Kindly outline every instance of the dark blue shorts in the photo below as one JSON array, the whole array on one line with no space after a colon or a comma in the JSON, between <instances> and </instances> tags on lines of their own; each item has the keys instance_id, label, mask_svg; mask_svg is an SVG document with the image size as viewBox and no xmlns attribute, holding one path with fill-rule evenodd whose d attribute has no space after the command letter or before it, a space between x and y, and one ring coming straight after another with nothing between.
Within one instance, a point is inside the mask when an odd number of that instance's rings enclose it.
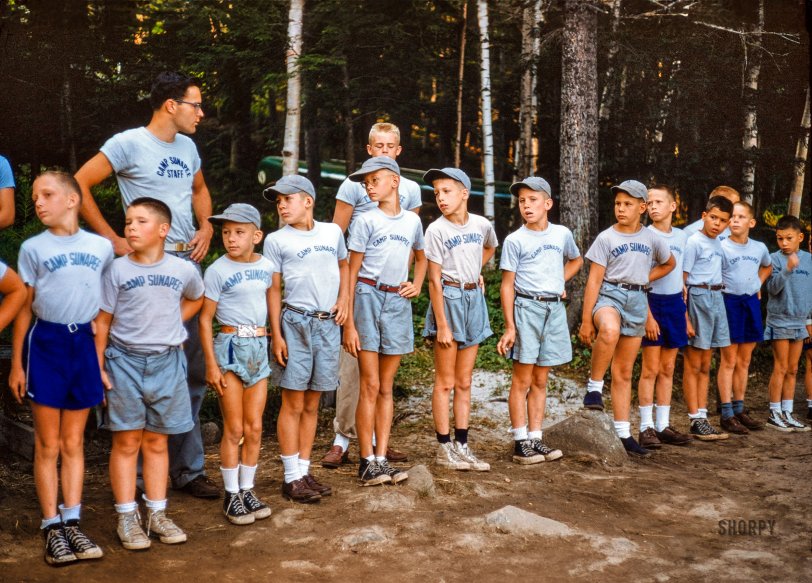
<instances>
[{"instance_id":1,"label":"dark blue shorts","mask_svg":"<svg viewBox=\"0 0 812 583\"><path fill-rule=\"evenodd\" d=\"M726 311L731 344L737 344L755 342L762 342L764 335L764 330L762 321L760 301L757 294L749 295L738 295L723 293L724 302Z\"/></svg>"},{"instance_id":2,"label":"dark blue shorts","mask_svg":"<svg viewBox=\"0 0 812 583\"><path fill-rule=\"evenodd\" d=\"M688 343L688 339L686 327L686 307L682 293L670 294L662 294L648 293L648 300L649 308L660 329L660 335L656 341L649 340L646 336L642 340L642 346L658 346L666 348L684 348Z\"/></svg>"},{"instance_id":3,"label":"dark blue shorts","mask_svg":"<svg viewBox=\"0 0 812 583\"><path fill-rule=\"evenodd\" d=\"M34 403L60 409L79 410L95 406L103 402L104 392L92 329L89 323L67 325L35 320L25 338L23 350L23 361L26 371L27 395Z\"/></svg>"}]
</instances>

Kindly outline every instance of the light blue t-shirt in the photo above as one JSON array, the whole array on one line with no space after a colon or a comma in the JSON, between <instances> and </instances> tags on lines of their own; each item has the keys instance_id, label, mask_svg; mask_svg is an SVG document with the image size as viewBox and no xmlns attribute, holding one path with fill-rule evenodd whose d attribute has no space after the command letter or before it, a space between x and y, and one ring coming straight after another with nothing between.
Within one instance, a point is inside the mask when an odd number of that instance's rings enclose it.
<instances>
[{"instance_id":1,"label":"light blue t-shirt","mask_svg":"<svg viewBox=\"0 0 812 583\"><path fill-rule=\"evenodd\" d=\"M683 228L684 231L687 237L689 237L695 233L700 231L704 227L704 222L701 218ZM721 242L730 237L731 233L728 226L716 237Z\"/></svg>"},{"instance_id":2,"label":"light blue t-shirt","mask_svg":"<svg viewBox=\"0 0 812 583\"><path fill-rule=\"evenodd\" d=\"M71 236L56 236L48 230L23 242L19 255L19 273L23 282L35 289L32 311L39 319L60 324L86 323L94 319L99 311L102 275L114 259L112 246L108 239L80 230Z\"/></svg>"},{"instance_id":3,"label":"light blue t-shirt","mask_svg":"<svg viewBox=\"0 0 812 583\"><path fill-rule=\"evenodd\" d=\"M166 203L172 212L172 224L165 242L170 243L188 243L193 237L195 232L192 203L192 187L195 174L200 170L201 162L194 142L185 135L177 134L171 143L162 141L143 126L122 132L112 137L102 146L101 151L109 161L114 170L125 210L134 199L140 197L151 197Z\"/></svg>"},{"instance_id":4,"label":"light blue t-shirt","mask_svg":"<svg viewBox=\"0 0 812 583\"><path fill-rule=\"evenodd\" d=\"M15 182L12 170L8 160L4 157L0 155L0 189L7 188L16 188Z\"/></svg>"},{"instance_id":5,"label":"light blue t-shirt","mask_svg":"<svg viewBox=\"0 0 812 583\"><path fill-rule=\"evenodd\" d=\"M336 304L340 285L340 275L338 262L347 258L347 251L343 235L339 226L333 223L314 222L313 229L307 231L293 228L289 224L266 237L263 253L270 261L272 273L281 273L284 283L284 301L297 308L312 311L328 311Z\"/></svg>"},{"instance_id":6,"label":"light blue t-shirt","mask_svg":"<svg viewBox=\"0 0 812 583\"><path fill-rule=\"evenodd\" d=\"M544 231L530 230L524 225L505 238L500 263L500 269L515 273L515 289L521 293L537 296L562 296L565 287L564 274L564 263L581 256L570 229L563 226L550 223Z\"/></svg>"},{"instance_id":7,"label":"light blue t-shirt","mask_svg":"<svg viewBox=\"0 0 812 583\"><path fill-rule=\"evenodd\" d=\"M350 225L348 246L349 250L365 254L358 276L374 280L380 284L397 286L408 280L409 262L412 250L422 250L424 246L424 237L421 223L417 214L402 209L398 215L390 216L375 208L361 215Z\"/></svg>"},{"instance_id":8,"label":"light blue t-shirt","mask_svg":"<svg viewBox=\"0 0 812 583\"><path fill-rule=\"evenodd\" d=\"M729 238L721 242L724 258L722 270L723 281L726 293L738 295L754 295L761 289L761 281L758 274L760 268L771 265L771 259L767 247L761 242L750 239L744 244L737 243Z\"/></svg>"},{"instance_id":9,"label":"light blue t-shirt","mask_svg":"<svg viewBox=\"0 0 812 583\"><path fill-rule=\"evenodd\" d=\"M265 326L267 322L267 291L271 286L272 265L270 261L261 255L256 261L246 263L233 261L229 255L223 255L210 265L204 274L205 297L217 303L215 317L221 325L236 326L240 325Z\"/></svg>"},{"instance_id":10,"label":"light blue t-shirt","mask_svg":"<svg viewBox=\"0 0 812 583\"><path fill-rule=\"evenodd\" d=\"M672 228L670 233L665 233L657 229L652 224L647 227L666 242L671 253L674 256L676 264L674 269L665 276L650 283L650 289L652 293L664 295L671 295L683 292L683 258L685 247L687 240L687 236L683 230L676 228ZM652 267L657 265L652 261Z\"/></svg>"},{"instance_id":11,"label":"light blue t-shirt","mask_svg":"<svg viewBox=\"0 0 812 583\"><path fill-rule=\"evenodd\" d=\"M646 228L641 228L634 233L629 234L619 232L612 226L600 233L587 252L585 257L591 261L605 267L604 281L637 285L648 285L652 263L660 266L667 262L671 254L665 240Z\"/></svg>"},{"instance_id":12,"label":"light blue t-shirt","mask_svg":"<svg viewBox=\"0 0 812 583\"><path fill-rule=\"evenodd\" d=\"M339 187L336 195L336 199L351 205L353 209L351 223L355 221L360 215L378 206L378 204L370 199L361 183L345 179ZM419 185L414 181L401 175L398 189L401 209L412 210L419 208L422 204L421 190Z\"/></svg>"},{"instance_id":13,"label":"light blue t-shirt","mask_svg":"<svg viewBox=\"0 0 812 583\"><path fill-rule=\"evenodd\" d=\"M686 245L683 263L683 272L688 273L686 285L719 285L723 283L722 276L722 269L723 255L721 243L717 238L709 238L700 230L689 237Z\"/></svg>"},{"instance_id":14,"label":"light blue t-shirt","mask_svg":"<svg viewBox=\"0 0 812 583\"><path fill-rule=\"evenodd\" d=\"M482 216L469 213L466 224L458 225L441 216L429 225L425 233L425 253L428 260L440 265L443 279L461 283L478 283L483 261L483 248L495 248L499 244L495 231L489 220Z\"/></svg>"}]
</instances>

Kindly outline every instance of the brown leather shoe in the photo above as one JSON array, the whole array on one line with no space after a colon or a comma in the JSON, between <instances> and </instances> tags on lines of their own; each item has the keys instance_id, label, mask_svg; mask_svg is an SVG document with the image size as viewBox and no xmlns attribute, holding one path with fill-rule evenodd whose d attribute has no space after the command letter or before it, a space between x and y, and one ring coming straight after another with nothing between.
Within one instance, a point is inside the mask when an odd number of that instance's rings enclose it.
<instances>
[{"instance_id":1,"label":"brown leather shoe","mask_svg":"<svg viewBox=\"0 0 812 583\"><path fill-rule=\"evenodd\" d=\"M638 439L639 445L645 449L660 449L662 445L655 431L651 426L645 430L639 433L639 437Z\"/></svg>"},{"instance_id":2,"label":"brown leather shoe","mask_svg":"<svg viewBox=\"0 0 812 583\"><path fill-rule=\"evenodd\" d=\"M327 453L323 457L320 462L322 467L330 469L336 469L343 463L349 463L348 452L344 452L340 445L333 445Z\"/></svg>"},{"instance_id":3,"label":"brown leather shoe","mask_svg":"<svg viewBox=\"0 0 812 583\"><path fill-rule=\"evenodd\" d=\"M303 478L289 483L283 483L282 488L282 495L287 499L295 502L304 503L312 503L317 502L321 499L321 495L317 492L309 488L305 480Z\"/></svg>"},{"instance_id":4,"label":"brown leather shoe","mask_svg":"<svg viewBox=\"0 0 812 583\"><path fill-rule=\"evenodd\" d=\"M721 428L726 432L735 434L740 435L744 435L749 434L748 428L743 425L735 415L728 418L721 418L720 423Z\"/></svg>"},{"instance_id":5,"label":"brown leather shoe","mask_svg":"<svg viewBox=\"0 0 812 583\"><path fill-rule=\"evenodd\" d=\"M408 461L408 455L405 453L396 450L388 446L386 453L386 458L389 462L396 463L403 463Z\"/></svg>"},{"instance_id":6,"label":"brown leather shoe","mask_svg":"<svg viewBox=\"0 0 812 583\"><path fill-rule=\"evenodd\" d=\"M308 474L302 477L308 488L320 494L321 497L332 495L332 489L330 486L322 484L315 479L312 475Z\"/></svg>"},{"instance_id":7,"label":"brown leather shoe","mask_svg":"<svg viewBox=\"0 0 812 583\"><path fill-rule=\"evenodd\" d=\"M748 429L752 431L762 430L765 428L765 424L753 418L746 412L739 413L735 415L739 422L743 425Z\"/></svg>"},{"instance_id":8,"label":"brown leather shoe","mask_svg":"<svg viewBox=\"0 0 812 583\"><path fill-rule=\"evenodd\" d=\"M667 426L662 432L655 432L661 444L683 446L692 442L693 440L692 436L680 432L671 426Z\"/></svg>"},{"instance_id":9,"label":"brown leather shoe","mask_svg":"<svg viewBox=\"0 0 812 583\"><path fill-rule=\"evenodd\" d=\"M199 475L179 489L179 490L197 498L210 499L215 499L220 498L221 490L212 480L205 475Z\"/></svg>"}]
</instances>

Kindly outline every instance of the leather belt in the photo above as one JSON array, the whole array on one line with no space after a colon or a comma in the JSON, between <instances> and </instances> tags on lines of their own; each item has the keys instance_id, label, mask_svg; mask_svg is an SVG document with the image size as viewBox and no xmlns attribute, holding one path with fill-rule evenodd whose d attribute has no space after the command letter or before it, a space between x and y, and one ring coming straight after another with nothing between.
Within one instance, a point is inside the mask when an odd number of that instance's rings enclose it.
<instances>
[{"instance_id":1,"label":"leather belt","mask_svg":"<svg viewBox=\"0 0 812 583\"><path fill-rule=\"evenodd\" d=\"M299 314L314 318L320 320L325 320L334 319L336 315L334 312L324 311L310 311L286 304L285 304L283 309L287 309Z\"/></svg>"},{"instance_id":2,"label":"leather belt","mask_svg":"<svg viewBox=\"0 0 812 583\"><path fill-rule=\"evenodd\" d=\"M620 282L616 282L606 281L604 282L628 291L641 291L648 292L650 288L648 286L641 284L631 284Z\"/></svg>"},{"instance_id":3,"label":"leather belt","mask_svg":"<svg viewBox=\"0 0 812 583\"><path fill-rule=\"evenodd\" d=\"M220 326L220 333L231 334L235 334L240 338L263 337L269 335L266 327L262 327L250 325L245 325L231 326L224 325Z\"/></svg>"},{"instance_id":4,"label":"leather belt","mask_svg":"<svg viewBox=\"0 0 812 583\"><path fill-rule=\"evenodd\" d=\"M193 246L188 243L180 242L178 243L165 243L164 250L174 252L185 252L193 250L195 246Z\"/></svg>"},{"instance_id":5,"label":"leather belt","mask_svg":"<svg viewBox=\"0 0 812 583\"><path fill-rule=\"evenodd\" d=\"M532 295L526 294L516 291L515 294L518 297L524 298L542 302L547 302L556 303L565 301L559 296L548 296Z\"/></svg>"},{"instance_id":6,"label":"leather belt","mask_svg":"<svg viewBox=\"0 0 812 583\"><path fill-rule=\"evenodd\" d=\"M472 290L478 287L478 283L463 283L447 280L442 280L441 282L443 286L465 289L463 290Z\"/></svg>"},{"instance_id":7,"label":"leather belt","mask_svg":"<svg viewBox=\"0 0 812 583\"><path fill-rule=\"evenodd\" d=\"M383 292L392 293L398 293L402 290L400 286L393 286L379 283L374 280L368 278L362 277L358 277L357 281L376 288Z\"/></svg>"},{"instance_id":8,"label":"leather belt","mask_svg":"<svg viewBox=\"0 0 812 583\"><path fill-rule=\"evenodd\" d=\"M705 289L713 291L719 291L725 288L724 284L692 284L687 287L697 287L695 288Z\"/></svg>"}]
</instances>

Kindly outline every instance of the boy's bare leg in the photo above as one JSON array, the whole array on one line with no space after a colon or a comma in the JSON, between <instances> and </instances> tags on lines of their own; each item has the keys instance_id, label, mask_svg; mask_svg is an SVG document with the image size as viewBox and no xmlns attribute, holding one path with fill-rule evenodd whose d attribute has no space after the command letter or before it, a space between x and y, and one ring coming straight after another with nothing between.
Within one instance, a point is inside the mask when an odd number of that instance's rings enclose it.
<instances>
[{"instance_id":1,"label":"boy's bare leg","mask_svg":"<svg viewBox=\"0 0 812 583\"><path fill-rule=\"evenodd\" d=\"M168 449L168 435L156 433L148 430L144 430L141 442L141 446L143 457L143 474L146 498L153 501L166 500L167 485L169 468Z\"/></svg>"},{"instance_id":2,"label":"boy's bare leg","mask_svg":"<svg viewBox=\"0 0 812 583\"><path fill-rule=\"evenodd\" d=\"M528 415L532 425L533 414L532 414L529 391L531 386L534 369L534 364L522 364L515 360L513 364L511 386L508 399L509 415L512 428L520 428L525 427L528 423Z\"/></svg>"},{"instance_id":3,"label":"boy's bare leg","mask_svg":"<svg viewBox=\"0 0 812 583\"><path fill-rule=\"evenodd\" d=\"M545 413L546 401L546 389L550 367L535 366L531 365L532 367L532 379L529 394L527 397L527 408L529 420L529 431L541 431Z\"/></svg>"},{"instance_id":4,"label":"boy's bare leg","mask_svg":"<svg viewBox=\"0 0 812 583\"><path fill-rule=\"evenodd\" d=\"M452 342L450 346L444 347L435 341L434 348L435 381L432 396L432 413L436 432L443 435L450 434L450 424L449 411L451 392L454 388L456 367L456 361L459 354L456 342Z\"/></svg>"},{"instance_id":5,"label":"boy's bare leg","mask_svg":"<svg viewBox=\"0 0 812 583\"><path fill-rule=\"evenodd\" d=\"M794 396L797 383L797 376L800 358L803 345L803 340L788 341L787 360L787 366L782 385L782 400L794 400Z\"/></svg>"},{"instance_id":6,"label":"boy's bare leg","mask_svg":"<svg viewBox=\"0 0 812 583\"><path fill-rule=\"evenodd\" d=\"M57 461L60 449L60 434L61 410L32 402L31 404L35 430L34 471L35 486L40 505L43 518L54 518L57 514L57 504L59 483L57 467Z\"/></svg>"},{"instance_id":7,"label":"boy's bare leg","mask_svg":"<svg viewBox=\"0 0 812 583\"><path fill-rule=\"evenodd\" d=\"M769 402L777 404L781 399L783 384L788 371L789 353L789 340L772 340L772 345L774 360L773 369L768 386Z\"/></svg>"},{"instance_id":8,"label":"boy's bare leg","mask_svg":"<svg viewBox=\"0 0 812 583\"><path fill-rule=\"evenodd\" d=\"M756 345L754 342L739 344L736 356L736 362L734 371L732 388L733 400L744 400L748 381L749 368L753 351Z\"/></svg>"},{"instance_id":9,"label":"boy's bare leg","mask_svg":"<svg viewBox=\"0 0 812 583\"><path fill-rule=\"evenodd\" d=\"M277 422L277 432L281 456L290 456L298 454L300 446L299 440L300 430L300 420L304 409L305 391L299 391L286 389L282 389L282 402Z\"/></svg>"},{"instance_id":10,"label":"boy's bare leg","mask_svg":"<svg viewBox=\"0 0 812 583\"><path fill-rule=\"evenodd\" d=\"M304 392L303 405L298 430L298 446L299 458L303 460L309 460L312 452L312 448L315 437L318 415L318 409L321 396L321 392L308 390Z\"/></svg>"},{"instance_id":11,"label":"boy's bare leg","mask_svg":"<svg viewBox=\"0 0 812 583\"><path fill-rule=\"evenodd\" d=\"M356 431L358 435L359 447L361 457L367 458L374 454L372 439L375 421L375 410L381 386L379 374L379 354L376 352L363 350L358 352L360 376L359 389L359 399L356 411Z\"/></svg>"},{"instance_id":12,"label":"boy's bare leg","mask_svg":"<svg viewBox=\"0 0 812 583\"><path fill-rule=\"evenodd\" d=\"M685 347L685 355L683 381L683 391L689 416L697 414L699 409L697 379L701 366L703 351L690 346Z\"/></svg>"},{"instance_id":13,"label":"boy's bare leg","mask_svg":"<svg viewBox=\"0 0 812 583\"><path fill-rule=\"evenodd\" d=\"M243 388L241 380L232 372L226 372L224 376L226 383L226 387L223 393L219 398L219 404L223 420L223 432L220 445L220 463L222 468L237 468L239 461L239 444L243 436Z\"/></svg>"},{"instance_id":14,"label":"boy's bare leg","mask_svg":"<svg viewBox=\"0 0 812 583\"><path fill-rule=\"evenodd\" d=\"M614 308L604 307L595 312L593 319L597 332L597 336L592 348L590 379L595 380L602 380L610 366L617 345L621 337L620 333L621 323L620 315Z\"/></svg>"},{"instance_id":15,"label":"boy's bare leg","mask_svg":"<svg viewBox=\"0 0 812 583\"><path fill-rule=\"evenodd\" d=\"M134 501L136 489L136 467L144 430L131 430L127 431L116 431L112 433L112 446L109 464L110 479L115 503L122 504Z\"/></svg>"},{"instance_id":16,"label":"boy's bare leg","mask_svg":"<svg viewBox=\"0 0 812 583\"><path fill-rule=\"evenodd\" d=\"M611 364L612 374L611 392L613 415L615 421L629 422L630 418L631 384L633 367L643 337L621 336L617 343L614 357Z\"/></svg>"},{"instance_id":17,"label":"boy's bare leg","mask_svg":"<svg viewBox=\"0 0 812 583\"><path fill-rule=\"evenodd\" d=\"M241 463L246 466L257 466L261 444L263 414L267 397L267 379L263 379L252 386L247 388L240 388L242 395L242 423L244 440L240 457Z\"/></svg>"},{"instance_id":18,"label":"boy's bare leg","mask_svg":"<svg viewBox=\"0 0 812 583\"><path fill-rule=\"evenodd\" d=\"M721 403L730 403L732 400L734 377L736 367L739 348L740 344L730 344L732 345L720 348L720 361L717 374L717 386Z\"/></svg>"},{"instance_id":19,"label":"boy's bare leg","mask_svg":"<svg viewBox=\"0 0 812 583\"><path fill-rule=\"evenodd\" d=\"M455 428L464 429L468 429L470 417L471 393L472 374L478 350L478 344L458 351L456 358L454 374L454 389L453 402L454 424Z\"/></svg>"},{"instance_id":20,"label":"boy's bare leg","mask_svg":"<svg viewBox=\"0 0 812 583\"><path fill-rule=\"evenodd\" d=\"M700 366L697 373L697 399L698 409L707 410L710 375L710 368L712 356L712 350L701 350Z\"/></svg>"},{"instance_id":21,"label":"boy's bare leg","mask_svg":"<svg viewBox=\"0 0 812 583\"><path fill-rule=\"evenodd\" d=\"M642 348L642 363L641 372L638 384L638 403L640 407L652 406L654 402L655 385L657 381L660 370L660 359L661 347L657 346L647 346Z\"/></svg>"},{"instance_id":22,"label":"boy's bare leg","mask_svg":"<svg viewBox=\"0 0 812 583\"><path fill-rule=\"evenodd\" d=\"M376 438L375 453L377 458L385 457L388 446L393 418L394 407L393 400L393 392L394 378L401 360L401 355L386 355L380 354L378 360L380 388L375 405L375 414L374 425Z\"/></svg>"},{"instance_id":23,"label":"boy's bare leg","mask_svg":"<svg viewBox=\"0 0 812 583\"><path fill-rule=\"evenodd\" d=\"M674 369L679 348L660 348L659 368L655 385L656 403L659 406L670 406L672 397Z\"/></svg>"}]
</instances>

